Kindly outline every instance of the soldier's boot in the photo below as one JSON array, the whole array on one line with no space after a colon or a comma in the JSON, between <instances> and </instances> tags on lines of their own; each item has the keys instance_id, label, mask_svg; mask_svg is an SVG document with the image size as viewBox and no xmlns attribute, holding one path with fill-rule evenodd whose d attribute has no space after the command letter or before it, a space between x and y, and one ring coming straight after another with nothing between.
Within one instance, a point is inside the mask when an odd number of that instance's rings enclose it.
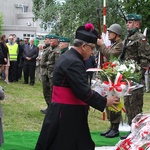
<instances>
[{"instance_id":1,"label":"soldier's boot","mask_svg":"<svg viewBox=\"0 0 150 150\"><path fill-rule=\"evenodd\" d=\"M119 132L118 127L119 129L119 123L113 123L113 127L111 131L107 134L104 136L107 138L111 138L118 137L119 136Z\"/></svg>"},{"instance_id":2,"label":"soldier's boot","mask_svg":"<svg viewBox=\"0 0 150 150\"><path fill-rule=\"evenodd\" d=\"M110 126L110 127L107 131L100 133L101 136L105 136L107 134L112 130L113 126L112 122Z\"/></svg>"},{"instance_id":3,"label":"soldier's boot","mask_svg":"<svg viewBox=\"0 0 150 150\"><path fill-rule=\"evenodd\" d=\"M120 137L121 140L123 140L127 138L131 132L128 133L128 134Z\"/></svg>"}]
</instances>

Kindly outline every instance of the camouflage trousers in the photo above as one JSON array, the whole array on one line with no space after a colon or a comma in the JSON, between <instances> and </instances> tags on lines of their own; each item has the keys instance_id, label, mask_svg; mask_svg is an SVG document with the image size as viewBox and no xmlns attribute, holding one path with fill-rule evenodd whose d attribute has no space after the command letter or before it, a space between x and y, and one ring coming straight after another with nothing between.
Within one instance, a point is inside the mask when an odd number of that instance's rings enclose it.
<instances>
[{"instance_id":1,"label":"camouflage trousers","mask_svg":"<svg viewBox=\"0 0 150 150\"><path fill-rule=\"evenodd\" d=\"M50 84L49 79L47 75L42 75L42 85L44 98L48 106L50 104L52 95L51 93L52 93L50 89Z\"/></svg>"},{"instance_id":2,"label":"camouflage trousers","mask_svg":"<svg viewBox=\"0 0 150 150\"><path fill-rule=\"evenodd\" d=\"M109 110L107 106L106 108L107 118L111 123L113 123L117 124L115 123L119 124L121 120L121 111L119 112L114 112Z\"/></svg>"},{"instance_id":3,"label":"camouflage trousers","mask_svg":"<svg viewBox=\"0 0 150 150\"><path fill-rule=\"evenodd\" d=\"M124 97L124 104L126 111L126 112L128 119L128 124L131 125L132 121L133 118L138 114L142 112L143 105L143 101L144 91L143 87L141 88L140 88L130 92L131 95L127 96Z\"/></svg>"}]
</instances>

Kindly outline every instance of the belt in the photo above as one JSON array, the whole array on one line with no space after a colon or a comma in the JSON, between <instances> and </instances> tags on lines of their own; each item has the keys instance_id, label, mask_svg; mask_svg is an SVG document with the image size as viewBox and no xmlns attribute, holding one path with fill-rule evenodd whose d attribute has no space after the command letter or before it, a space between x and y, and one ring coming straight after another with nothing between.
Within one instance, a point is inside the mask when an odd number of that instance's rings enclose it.
<instances>
[{"instance_id":1,"label":"belt","mask_svg":"<svg viewBox=\"0 0 150 150\"><path fill-rule=\"evenodd\" d=\"M53 86L52 97L52 102L63 104L79 105L88 105L76 97L72 90L69 88L58 86Z\"/></svg>"}]
</instances>

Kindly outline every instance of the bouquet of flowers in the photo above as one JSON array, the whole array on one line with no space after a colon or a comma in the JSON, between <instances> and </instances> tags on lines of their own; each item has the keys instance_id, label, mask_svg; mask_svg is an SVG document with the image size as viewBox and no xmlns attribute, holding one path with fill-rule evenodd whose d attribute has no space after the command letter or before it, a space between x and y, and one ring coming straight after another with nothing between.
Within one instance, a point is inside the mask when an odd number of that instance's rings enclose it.
<instances>
[{"instance_id":1,"label":"bouquet of flowers","mask_svg":"<svg viewBox=\"0 0 150 150\"><path fill-rule=\"evenodd\" d=\"M133 90L138 88L141 87L140 82L141 75L140 74L140 68L138 64L133 60L126 61L122 63L117 60L116 58L112 57L111 57L109 62L104 63L102 69L96 68L91 68L86 71L97 71L97 77L92 87L95 91L99 92L102 96L110 96L114 95L120 98L126 95L129 95L130 90ZM122 104L121 102L116 106L117 108L118 109L111 108L113 107L109 107L110 110L115 111L120 111L122 108Z\"/></svg>"},{"instance_id":2,"label":"bouquet of flowers","mask_svg":"<svg viewBox=\"0 0 150 150\"><path fill-rule=\"evenodd\" d=\"M124 140L121 141L116 144L116 150L150 150L150 114L148 113L144 113L146 114L139 114L132 120L131 131L132 131L130 135Z\"/></svg>"}]
</instances>

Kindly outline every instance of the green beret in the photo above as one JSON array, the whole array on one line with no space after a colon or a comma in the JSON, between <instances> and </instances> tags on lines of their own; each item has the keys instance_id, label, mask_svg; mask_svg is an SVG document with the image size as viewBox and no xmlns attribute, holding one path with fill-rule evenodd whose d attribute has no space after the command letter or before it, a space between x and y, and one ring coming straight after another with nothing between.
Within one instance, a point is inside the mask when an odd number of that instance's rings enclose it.
<instances>
[{"instance_id":1,"label":"green beret","mask_svg":"<svg viewBox=\"0 0 150 150\"><path fill-rule=\"evenodd\" d=\"M142 16L137 14L128 14L127 16L127 20L133 20L138 21L142 20Z\"/></svg>"},{"instance_id":2,"label":"green beret","mask_svg":"<svg viewBox=\"0 0 150 150\"><path fill-rule=\"evenodd\" d=\"M59 36L52 34L50 35L50 39L59 39Z\"/></svg>"},{"instance_id":3,"label":"green beret","mask_svg":"<svg viewBox=\"0 0 150 150\"><path fill-rule=\"evenodd\" d=\"M49 34L44 36L46 37L44 38L49 38L49 40L51 35Z\"/></svg>"},{"instance_id":4,"label":"green beret","mask_svg":"<svg viewBox=\"0 0 150 150\"><path fill-rule=\"evenodd\" d=\"M68 42L69 44L70 40L71 39L64 37L60 37L59 40L59 42Z\"/></svg>"}]
</instances>

